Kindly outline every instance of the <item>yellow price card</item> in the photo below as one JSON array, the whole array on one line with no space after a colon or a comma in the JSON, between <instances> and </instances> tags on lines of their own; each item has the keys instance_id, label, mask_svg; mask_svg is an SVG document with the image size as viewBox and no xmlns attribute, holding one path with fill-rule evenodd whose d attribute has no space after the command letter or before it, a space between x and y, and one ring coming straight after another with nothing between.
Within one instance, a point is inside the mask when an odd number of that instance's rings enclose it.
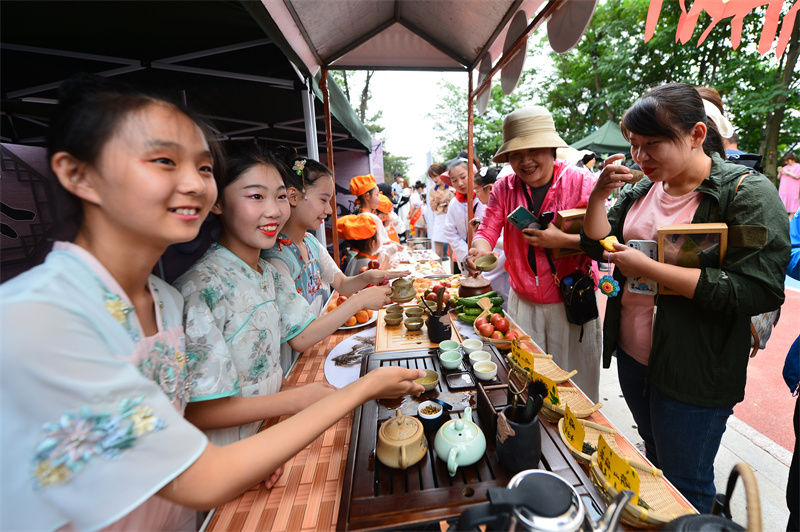
<instances>
[{"instance_id":1,"label":"yellow price card","mask_svg":"<svg viewBox=\"0 0 800 532\"><path fill-rule=\"evenodd\" d=\"M571 446L580 452L583 452L583 447L585 439L585 431L583 426L571 411L569 407L565 405L565 412L563 424L564 432L566 438L569 442Z\"/></svg>"},{"instance_id":2,"label":"yellow price card","mask_svg":"<svg viewBox=\"0 0 800 532\"><path fill-rule=\"evenodd\" d=\"M631 502L638 505L638 500L640 481L639 476L635 469L626 463L625 460L617 455L601 435L598 442L598 462L602 472L614 488L620 491L627 489L633 491L635 495Z\"/></svg>"},{"instance_id":3,"label":"yellow price card","mask_svg":"<svg viewBox=\"0 0 800 532\"><path fill-rule=\"evenodd\" d=\"M517 340L513 340L511 346L512 359L527 372L533 371L534 367L534 358L532 354L521 347Z\"/></svg>"},{"instance_id":4,"label":"yellow price card","mask_svg":"<svg viewBox=\"0 0 800 532\"><path fill-rule=\"evenodd\" d=\"M531 381L541 380L547 387L548 391L549 391L548 395L545 399L555 406L559 406L561 403L559 398L557 386L553 380L542 375L538 373L531 368L530 371L530 375Z\"/></svg>"}]
</instances>

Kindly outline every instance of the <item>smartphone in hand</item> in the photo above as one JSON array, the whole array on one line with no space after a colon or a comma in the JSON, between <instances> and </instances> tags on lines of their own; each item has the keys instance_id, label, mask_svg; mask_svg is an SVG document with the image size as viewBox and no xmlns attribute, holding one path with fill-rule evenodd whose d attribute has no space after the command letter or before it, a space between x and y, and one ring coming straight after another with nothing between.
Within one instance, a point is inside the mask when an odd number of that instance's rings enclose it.
<instances>
[{"instance_id":1,"label":"smartphone in hand","mask_svg":"<svg viewBox=\"0 0 800 532\"><path fill-rule=\"evenodd\" d=\"M520 206L507 216L507 220L516 227L521 230L528 228L539 229L542 227L539 220L526 208L524 206Z\"/></svg>"}]
</instances>

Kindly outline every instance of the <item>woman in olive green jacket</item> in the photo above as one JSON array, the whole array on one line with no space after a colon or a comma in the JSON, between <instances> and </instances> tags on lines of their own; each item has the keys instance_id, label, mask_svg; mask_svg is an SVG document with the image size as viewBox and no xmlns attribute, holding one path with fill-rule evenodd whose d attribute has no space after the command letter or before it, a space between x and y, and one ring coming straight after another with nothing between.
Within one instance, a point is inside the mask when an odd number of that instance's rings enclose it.
<instances>
[{"instance_id":1,"label":"woman in olive green jacket","mask_svg":"<svg viewBox=\"0 0 800 532\"><path fill-rule=\"evenodd\" d=\"M788 224L774 186L763 176L721 158L721 139L713 121L707 118L703 100L691 85L669 84L650 90L627 111L621 122L634 160L648 176L634 186L625 184L633 178L626 167L614 164L619 156L610 157L590 197L580 245L590 257L615 264L613 275L622 288L620 297L609 298L604 323L604 365L608 367L612 354L616 352L620 384L645 444L647 456L701 512L709 512L715 494L713 464L732 407L743 399L750 342L749 316L777 309L784 300L784 274L789 255ZM657 226L668 224L725 222L728 227L728 249L721 266L684 267L661 263L623 244L612 244L614 252L606 251L598 240L612 234L622 243L632 240L657 240ZM643 278L667 285L679 295L637 293L628 286L627 279ZM610 192L624 186L616 204L607 214L603 203Z\"/></svg>"}]
</instances>

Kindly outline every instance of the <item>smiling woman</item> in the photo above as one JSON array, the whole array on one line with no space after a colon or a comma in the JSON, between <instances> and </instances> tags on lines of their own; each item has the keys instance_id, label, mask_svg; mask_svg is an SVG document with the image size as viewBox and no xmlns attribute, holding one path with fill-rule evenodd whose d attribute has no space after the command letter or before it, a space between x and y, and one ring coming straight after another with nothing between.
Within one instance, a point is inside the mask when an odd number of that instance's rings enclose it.
<instances>
[{"instance_id":1,"label":"smiling woman","mask_svg":"<svg viewBox=\"0 0 800 532\"><path fill-rule=\"evenodd\" d=\"M601 335L599 320L594 319L582 324L575 324L568 321L561 293L553 278L561 279L576 272L588 273L592 262L584 255L556 258L552 257L551 248L578 248L579 236L565 233L552 223L540 229L519 229L508 221L507 216L524 204L535 217L585 205L594 181L592 172L555 159L556 148L568 146L557 134L551 114L543 107L535 106L517 110L506 116L503 125L503 144L492 161L496 163L509 162L514 173L497 180L491 190L488 203L467 259L467 266L472 274L478 273L474 260L490 254L502 234L510 287L508 312L524 331L530 331L533 338L562 368L579 370L574 382L594 401L598 399Z\"/></svg>"}]
</instances>

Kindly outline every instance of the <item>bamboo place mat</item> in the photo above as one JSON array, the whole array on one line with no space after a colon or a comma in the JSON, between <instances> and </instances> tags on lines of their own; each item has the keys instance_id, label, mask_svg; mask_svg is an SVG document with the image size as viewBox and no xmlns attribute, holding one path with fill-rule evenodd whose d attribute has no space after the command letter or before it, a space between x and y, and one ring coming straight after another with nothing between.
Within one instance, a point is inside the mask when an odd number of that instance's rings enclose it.
<instances>
[{"instance_id":1,"label":"bamboo place mat","mask_svg":"<svg viewBox=\"0 0 800 532\"><path fill-rule=\"evenodd\" d=\"M212 532L233 532L263 530L282 532L335 530L349 445L353 413L350 413L327 430L323 434L284 465L281 477L272 489L266 489L263 483L252 488L236 499L217 509L206 530ZM354 331L339 331L302 355L288 380L291 385L302 385L324 381L323 367L325 359L330 350ZM263 428L276 424L277 420L270 420Z\"/></svg>"},{"instance_id":2,"label":"bamboo place mat","mask_svg":"<svg viewBox=\"0 0 800 532\"><path fill-rule=\"evenodd\" d=\"M395 326L390 326L385 323L384 318L386 311L385 309L379 309L376 325L377 330L376 335L375 352L380 353L400 351L420 350L424 350L438 347L438 343L433 343L428 336L427 325L423 325L422 329L415 331L409 331L402 323ZM454 329L451 338L461 343L457 334ZM423 319L427 318L423 313Z\"/></svg>"}]
</instances>

